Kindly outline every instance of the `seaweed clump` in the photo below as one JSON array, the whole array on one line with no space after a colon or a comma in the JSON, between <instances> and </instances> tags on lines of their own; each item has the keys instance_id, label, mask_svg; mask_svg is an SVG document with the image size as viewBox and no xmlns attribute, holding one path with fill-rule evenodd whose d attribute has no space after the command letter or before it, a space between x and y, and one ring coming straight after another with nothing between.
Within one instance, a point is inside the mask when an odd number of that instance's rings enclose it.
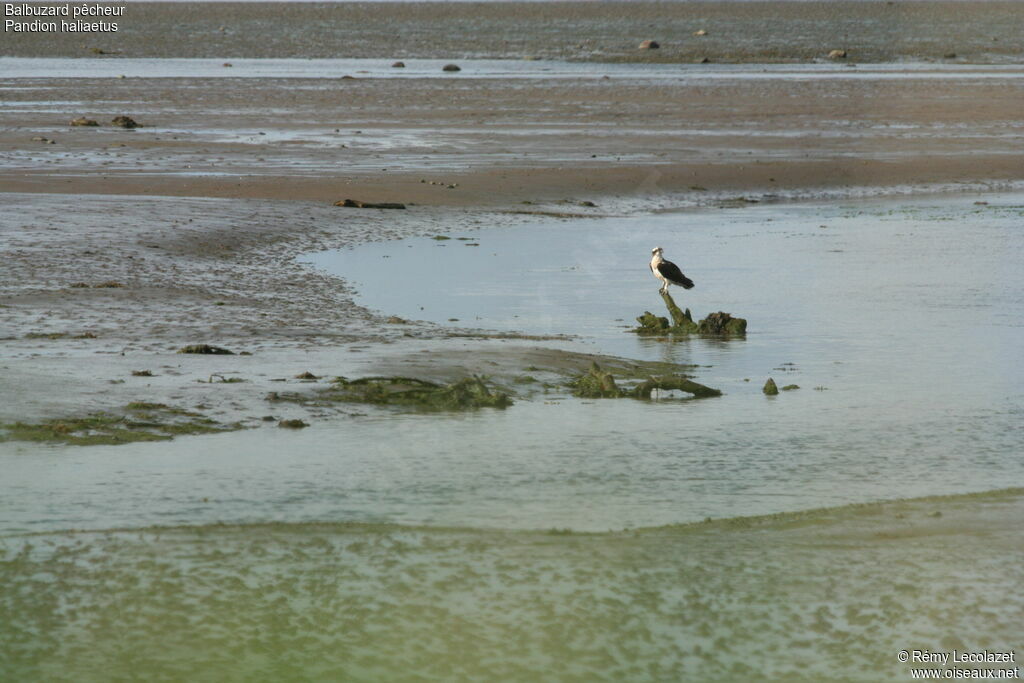
<instances>
[{"instance_id":1,"label":"seaweed clump","mask_svg":"<svg viewBox=\"0 0 1024 683\"><path fill-rule=\"evenodd\" d=\"M683 375L668 375L657 377L651 377L629 388L619 387L612 374L602 369L597 363L593 363L587 373L576 378L569 385L574 396L582 398L634 398L649 401L654 390L676 390L691 394L697 398L720 396L721 391L695 382Z\"/></svg>"},{"instance_id":2,"label":"seaweed clump","mask_svg":"<svg viewBox=\"0 0 1024 683\"><path fill-rule=\"evenodd\" d=\"M697 334L721 336L743 336L746 332L747 321L742 318L737 318L728 313L719 311L711 314L699 322L694 322L690 310L681 310L667 292L661 292L662 297L673 320L663 316L658 316L648 311L635 319L641 325L632 331L642 335L682 335Z\"/></svg>"},{"instance_id":3,"label":"seaweed clump","mask_svg":"<svg viewBox=\"0 0 1024 683\"><path fill-rule=\"evenodd\" d=\"M26 441L69 444L67 445L114 445L138 442L171 440L176 435L212 433L237 429L239 425L224 425L197 413L159 403L133 402L124 407L125 414L95 413L82 417L56 419L35 423L18 422L0 425L0 441Z\"/></svg>"},{"instance_id":4,"label":"seaweed clump","mask_svg":"<svg viewBox=\"0 0 1024 683\"><path fill-rule=\"evenodd\" d=\"M460 411L484 408L505 408L513 404L511 398L503 392L492 391L480 377L474 376L443 385L416 378L402 377L368 377L351 380L340 377L334 380L331 387L319 393L312 399L298 395L274 395L271 400L288 400L303 403L352 402L399 406L428 411Z\"/></svg>"}]
</instances>

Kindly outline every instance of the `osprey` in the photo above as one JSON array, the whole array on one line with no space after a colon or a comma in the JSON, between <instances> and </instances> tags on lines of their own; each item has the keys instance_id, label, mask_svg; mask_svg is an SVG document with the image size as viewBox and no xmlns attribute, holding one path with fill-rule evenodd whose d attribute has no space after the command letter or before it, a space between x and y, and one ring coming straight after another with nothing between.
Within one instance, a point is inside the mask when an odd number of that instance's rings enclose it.
<instances>
[{"instance_id":1,"label":"osprey","mask_svg":"<svg viewBox=\"0 0 1024 683\"><path fill-rule=\"evenodd\" d=\"M655 277L664 283L660 290L663 293L667 293L669 284L680 286L686 289L690 289L694 287L694 283L682 273L678 266L662 257L663 247L655 247L652 251L652 258L650 264L651 271Z\"/></svg>"}]
</instances>

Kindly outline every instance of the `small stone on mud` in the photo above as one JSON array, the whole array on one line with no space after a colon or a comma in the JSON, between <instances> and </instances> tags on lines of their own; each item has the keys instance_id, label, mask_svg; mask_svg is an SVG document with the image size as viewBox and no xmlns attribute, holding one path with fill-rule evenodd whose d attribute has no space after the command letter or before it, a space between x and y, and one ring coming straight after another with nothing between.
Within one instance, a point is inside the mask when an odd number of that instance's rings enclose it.
<instances>
[{"instance_id":1,"label":"small stone on mud","mask_svg":"<svg viewBox=\"0 0 1024 683\"><path fill-rule=\"evenodd\" d=\"M397 316L391 316L386 319L386 323L393 324L408 324L409 321Z\"/></svg>"},{"instance_id":2,"label":"small stone on mud","mask_svg":"<svg viewBox=\"0 0 1024 683\"><path fill-rule=\"evenodd\" d=\"M95 127L99 125L96 120L86 118L83 116L70 121L68 125L75 126L80 126Z\"/></svg>"},{"instance_id":3,"label":"small stone on mud","mask_svg":"<svg viewBox=\"0 0 1024 683\"><path fill-rule=\"evenodd\" d=\"M309 371L306 371L302 373L295 376L296 379L307 380L316 380L320 378Z\"/></svg>"},{"instance_id":4,"label":"small stone on mud","mask_svg":"<svg viewBox=\"0 0 1024 683\"><path fill-rule=\"evenodd\" d=\"M834 60L839 59L843 59L847 58L847 51L842 49L832 49L828 54L828 58Z\"/></svg>"},{"instance_id":5,"label":"small stone on mud","mask_svg":"<svg viewBox=\"0 0 1024 683\"><path fill-rule=\"evenodd\" d=\"M148 370L133 370L131 373L132 376L147 377L152 377L153 375L152 371Z\"/></svg>"},{"instance_id":6,"label":"small stone on mud","mask_svg":"<svg viewBox=\"0 0 1024 683\"><path fill-rule=\"evenodd\" d=\"M395 61L397 62L392 63L391 67L394 68L404 68L405 66L404 62L400 61Z\"/></svg>"},{"instance_id":7,"label":"small stone on mud","mask_svg":"<svg viewBox=\"0 0 1024 683\"><path fill-rule=\"evenodd\" d=\"M291 419L289 420L281 420L278 424L279 428L299 429L304 428L310 425L299 419Z\"/></svg>"},{"instance_id":8,"label":"small stone on mud","mask_svg":"<svg viewBox=\"0 0 1024 683\"><path fill-rule=\"evenodd\" d=\"M188 345L181 348L176 352L180 354L205 354L228 355L235 355L233 351L220 347L213 346L206 344L197 344L193 345Z\"/></svg>"},{"instance_id":9,"label":"small stone on mud","mask_svg":"<svg viewBox=\"0 0 1024 683\"><path fill-rule=\"evenodd\" d=\"M117 126L128 129L132 129L141 127L138 123L131 118L125 115L120 115L111 120L111 124Z\"/></svg>"},{"instance_id":10,"label":"small stone on mud","mask_svg":"<svg viewBox=\"0 0 1024 683\"><path fill-rule=\"evenodd\" d=\"M278 418L272 415L264 415L266 416L262 416L261 420L265 422L269 422L274 421Z\"/></svg>"},{"instance_id":11,"label":"small stone on mud","mask_svg":"<svg viewBox=\"0 0 1024 683\"><path fill-rule=\"evenodd\" d=\"M449 63L451 64L447 64L443 67L443 71L450 72L457 72L462 70L457 64Z\"/></svg>"},{"instance_id":12,"label":"small stone on mud","mask_svg":"<svg viewBox=\"0 0 1024 683\"><path fill-rule=\"evenodd\" d=\"M660 45L657 41L653 40L643 40L640 44L638 49L659 49Z\"/></svg>"}]
</instances>

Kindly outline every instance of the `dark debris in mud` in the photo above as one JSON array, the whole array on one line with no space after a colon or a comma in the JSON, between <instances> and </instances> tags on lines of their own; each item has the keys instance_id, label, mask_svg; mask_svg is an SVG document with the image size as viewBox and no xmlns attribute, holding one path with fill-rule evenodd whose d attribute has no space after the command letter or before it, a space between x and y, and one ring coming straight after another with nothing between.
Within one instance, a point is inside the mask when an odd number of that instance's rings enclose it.
<instances>
[{"instance_id":1,"label":"dark debris in mud","mask_svg":"<svg viewBox=\"0 0 1024 683\"><path fill-rule=\"evenodd\" d=\"M176 352L180 354L203 354L226 355L236 355L231 351L221 347L213 346L206 344L197 344L193 345L188 345L181 348Z\"/></svg>"},{"instance_id":2,"label":"dark debris in mud","mask_svg":"<svg viewBox=\"0 0 1024 683\"><path fill-rule=\"evenodd\" d=\"M359 200L349 199L344 199L336 202L332 205L340 207L357 208L380 209L396 209L401 210L406 208L406 204L395 202L367 202Z\"/></svg>"}]
</instances>

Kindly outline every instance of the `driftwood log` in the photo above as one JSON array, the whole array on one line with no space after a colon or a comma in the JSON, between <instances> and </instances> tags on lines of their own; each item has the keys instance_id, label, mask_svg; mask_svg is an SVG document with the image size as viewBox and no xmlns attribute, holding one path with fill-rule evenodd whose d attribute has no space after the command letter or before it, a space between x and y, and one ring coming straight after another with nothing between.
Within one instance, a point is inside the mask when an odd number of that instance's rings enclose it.
<instances>
[{"instance_id":1,"label":"driftwood log","mask_svg":"<svg viewBox=\"0 0 1024 683\"><path fill-rule=\"evenodd\" d=\"M742 318L736 318L725 312L712 313L698 323L694 322L690 310L681 310L668 292L660 292L672 320L662 316L658 316L648 311L636 318L641 327L633 329L635 333L645 335L677 335L700 334L723 336L745 336L747 321Z\"/></svg>"},{"instance_id":2,"label":"driftwood log","mask_svg":"<svg viewBox=\"0 0 1024 683\"><path fill-rule=\"evenodd\" d=\"M613 375L600 367L597 363L593 363L587 373L575 379L571 386L575 396L585 398L634 398L649 401L654 390L677 390L689 393L698 398L721 396L721 391L695 382L683 375L671 375L649 378L630 389L621 388L617 384Z\"/></svg>"}]
</instances>

